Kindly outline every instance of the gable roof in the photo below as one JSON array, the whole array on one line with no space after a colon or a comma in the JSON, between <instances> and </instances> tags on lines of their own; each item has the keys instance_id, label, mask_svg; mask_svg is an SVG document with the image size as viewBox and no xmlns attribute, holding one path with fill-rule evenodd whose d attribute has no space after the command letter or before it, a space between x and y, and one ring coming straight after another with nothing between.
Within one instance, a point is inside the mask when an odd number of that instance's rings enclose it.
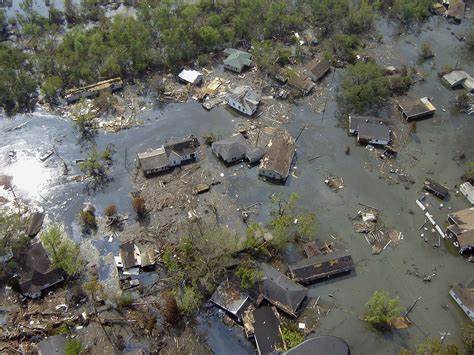
<instances>
[{"instance_id":1,"label":"gable roof","mask_svg":"<svg viewBox=\"0 0 474 355\"><path fill-rule=\"evenodd\" d=\"M260 165L259 169L272 170L276 172L285 179L288 177L295 150L295 143L292 137L286 133L277 133L272 138L267 148L267 151Z\"/></svg>"},{"instance_id":2,"label":"gable roof","mask_svg":"<svg viewBox=\"0 0 474 355\"><path fill-rule=\"evenodd\" d=\"M306 297L308 292L308 289L296 283L280 272L269 265L262 262L261 268L265 275L263 282L263 297L283 311L291 315L296 316L296 312Z\"/></svg>"},{"instance_id":3,"label":"gable roof","mask_svg":"<svg viewBox=\"0 0 474 355\"><path fill-rule=\"evenodd\" d=\"M236 159L240 159L245 156L247 149L247 143L244 137L240 133L233 136L213 143L212 144L212 150L226 162L230 162Z\"/></svg>"},{"instance_id":4,"label":"gable roof","mask_svg":"<svg viewBox=\"0 0 474 355\"><path fill-rule=\"evenodd\" d=\"M245 66L250 66L251 64L251 54L250 54L246 52L231 48L225 48L224 53L229 56L224 60L224 64L227 65L237 68L242 68Z\"/></svg>"},{"instance_id":5,"label":"gable roof","mask_svg":"<svg viewBox=\"0 0 474 355\"><path fill-rule=\"evenodd\" d=\"M474 207L470 207L472 208L468 208L452 213L448 214L448 217L455 222L456 225L462 230L470 230L474 229Z\"/></svg>"},{"instance_id":6,"label":"gable roof","mask_svg":"<svg viewBox=\"0 0 474 355\"><path fill-rule=\"evenodd\" d=\"M169 165L169 161L164 146L160 148L149 151L143 152L137 154L141 166L144 171L163 168Z\"/></svg>"},{"instance_id":7,"label":"gable roof","mask_svg":"<svg viewBox=\"0 0 474 355\"><path fill-rule=\"evenodd\" d=\"M261 307L253 311L254 325L254 335L259 355L276 353L279 348L281 348L283 343L281 333L279 321L272 307Z\"/></svg>"},{"instance_id":8,"label":"gable roof","mask_svg":"<svg viewBox=\"0 0 474 355\"><path fill-rule=\"evenodd\" d=\"M305 93L310 91L314 86L315 85L311 79L301 73L292 71L288 75L288 85L289 85L304 92Z\"/></svg>"},{"instance_id":9,"label":"gable roof","mask_svg":"<svg viewBox=\"0 0 474 355\"><path fill-rule=\"evenodd\" d=\"M178 77L183 80L190 83L195 83L198 81L202 80L202 73L199 72L194 70L188 70L184 69L179 73Z\"/></svg>"}]
</instances>

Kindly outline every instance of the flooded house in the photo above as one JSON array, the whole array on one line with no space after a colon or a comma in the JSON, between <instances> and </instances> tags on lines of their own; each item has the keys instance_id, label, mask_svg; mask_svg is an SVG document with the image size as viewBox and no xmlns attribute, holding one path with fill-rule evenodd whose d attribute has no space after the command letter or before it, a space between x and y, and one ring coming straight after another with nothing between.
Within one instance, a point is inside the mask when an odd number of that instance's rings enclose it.
<instances>
[{"instance_id":1,"label":"flooded house","mask_svg":"<svg viewBox=\"0 0 474 355\"><path fill-rule=\"evenodd\" d=\"M251 58L251 54L246 52L231 48L225 48L224 52L227 56L223 63L224 64L224 68L233 71L237 73L241 73L245 67L249 67L252 63Z\"/></svg>"},{"instance_id":2,"label":"flooded house","mask_svg":"<svg viewBox=\"0 0 474 355\"><path fill-rule=\"evenodd\" d=\"M309 283L324 279L343 273L348 273L355 268L351 255L348 251L335 251L326 254L316 255L312 257L304 259L295 264L288 265L291 278L296 282L305 283Z\"/></svg>"},{"instance_id":3,"label":"flooded house","mask_svg":"<svg viewBox=\"0 0 474 355\"><path fill-rule=\"evenodd\" d=\"M260 307L253 312L253 317L254 321L253 325L254 331L254 337L258 354L260 355L277 354L281 348L283 350L283 337L281 331L278 315L273 307Z\"/></svg>"},{"instance_id":4,"label":"flooded house","mask_svg":"<svg viewBox=\"0 0 474 355\"><path fill-rule=\"evenodd\" d=\"M64 97L66 100L67 104L71 104L75 103L79 101L83 98L93 98L98 96L102 92L108 92L113 93L119 91L123 89L123 82L121 78L115 78L107 80L101 81L93 84L78 88L70 89L65 92Z\"/></svg>"},{"instance_id":5,"label":"flooded house","mask_svg":"<svg viewBox=\"0 0 474 355\"><path fill-rule=\"evenodd\" d=\"M246 294L241 291L240 285L233 281L225 280L218 286L216 290L211 297L210 301L223 310L227 313L238 322L242 321L243 312L246 310L250 303L250 299Z\"/></svg>"},{"instance_id":6,"label":"flooded house","mask_svg":"<svg viewBox=\"0 0 474 355\"><path fill-rule=\"evenodd\" d=\"M449 73L445 74L442 78L444 83L446 83L450 88L454 88L462 85L463 82L469 77L471 77L465 71L459 70L453 70Z\"/></svg>"},{"instance_id":7,"label":"flooded house","mask_svg":"<svg viewBox=\"0 0 474 355\"><path fill-rule=\"evenodd\" d=\"M161 172L166 171L187 161L195 160L198 156L198 148L200 144L196 137L192 136L169 143L157 149L142 152L137 154L138 163L142 170L145 176Z\"/></svg>"},{"instance_id":8,"label":"flooded house","mask_svg":"<svg viewBox=\"0 0 474 355\"><path fill-rule=\"evenodd\" d=\"M448 196L449 192L447 188L433 180L429 178L426 178L424 182L424 189L439 198L443 200Z\"/></svg>"},{"instance_id":9,"label":"flooded house","mask_svg":"<svg viewBox=\"0 0 474 355\"><path fill-rule=\"evenodd\" d=\"M123 275L138 275L141 265L141 256L140 251L137 245L133 241L129 241L120 245L119 250L119 256L114 257L117 268L123 269Z\"/></svg>"},{"instance_id":10,"label":"flooded house","mask_svg":"<svg viewBox=\"0 0 474 355\"><path fill-rule=\"evenodd\" d=\"M296 283L280 272L269 265L264 263L262 263L261 267L264 274L262 289L262 294L265 299L276 307L289 315L296 317L299 310L308 293L308 289Z\"/></svg>"},{"instance_id":11,"label":"flooded house","mask_svg":"<svg viewBox=\"0 0 474 355\"><path fill-rule=\"evenodd\" d=\"M251 148L249 144L245 138L241 134L237 134L229 138L212 143L211 149L215 153L217 157L221 158L225 163L230 164L246 159L251 165L257 162L262 158L265 153L265 148Z\"/></svg>"},{"instance_id":12,"label":"flooded house","mask_svg":"<svg viewBox=\"0 0 474 355\"><path fill-rule=\"evenodd\" d=\"M199 85L202 83L203 79L203 74L195 70L189 70L183 69L179 74L178 76L181 81L194 85Z\"/></svg>"},{"instance_id":13,"label":"flooded house","mask_svg":"<svg viewBox=\"0 0 474 355\"><path fill-rule=\"evenodd\" d=\"M259 175L273 180L285 182L288 177L295 152L295 140L287 133L276 133L267 146L267 150L263 158L259 167Z\"/></svg>"},{"instance_id":14,"label":"flooded house","mask_svg":"<svg viewBox=\"0 0 474 355\"><path fill-rule=\"evenodd\" d=\"M22 295L34 299L39 298L43 290L45 290L65 280L65 273L59 268L54 267L51 263L49 258L42 244L40 243L35 243L26 249L23 256L19 261L20 271L19 288Z\"/></svg>"},{"instance_id":15,"label":"flooded house","mask_svg":"<svg viewBox=\"0 0 474 355\"><path fill-rule=\"evenodd\" d=\"M252 116L257 110L260 103L261 98L261 94L255 90L248 86L242 85L236 88L227 98L227 104L231 107L240 112L248 116Z\"/></svg>"},{"instance_id":16,"label":"flooded house","mask_svg":"<svg viewBox=\"0 0 474 355\"><path fill-rule=\"evenodd\" d=\"M471 205L474 205L474 186L469 182L465 182L460 185L459 191L464 195Z\"/></svg>"},{"instance_id":17,"label":"flooded house","mask_svg":"<svg viewBox=\"0 0 474 355\"><path fill-rule=\"evenodd\" d=\"M315 85L313 81L306 75L302 73L292 70L288 70L288 74L287 75L288 79L287 82L289 86L301 92L302 95L308 95L311 91Z\"/></svg>"},{"instance_id":18,"label":"flooded house","mask_svg":"<svg viewBox=\"0 0 474 355\"><path fill-rule=\"evenodd\" d=\"M446 235L451 241L456 248L458 248L460 254L470 251L474 250L474 206L457 212L448 214L448 221L449 225L446 231Z\"/></svg>"},{"instance_id":19,"label":"flooded house","mask_svg":"<svg viewBox=\"0 0 474 355\"><path fill-rule=\"evenodd\" d=\"M389 122L388 120L372 116L355 115L351 114L348 117L348 130L350 134L357 134L359 125L364 123L373 124L388 124Z\"/></svg>"},{"instance_id":20,"label":"flooded house","mask_svg":"<svg viewBox=\"0 0 474 355\"><path fill-rule=\"evenodd\" d=\"M307 339L301 343L285 352L281 355L305 355L309 354L314 355L350 355L350 348L348 344L342 339L337 337L331 336L318 336Z\"/></svg>"},{"instance_id":21,"label":"flooded house","mask_svg":"<svg viewBox=\"0 0 474 355\"><path fill-rule=\"evenodd\" d=\"M357 142L361 144L388 145L391 139L391 132L390 128L386 125L381 124L367 123L363 122L358 125L357 136Z\"/></svg>"},{"instance_id":22,"label":"flooded house","mask_svg":"<svg viewBox=\"0 0 474 355\"><path fill-rule=\"evenodd\" d=\"M398 108L402 115L405 120L408 121L424 118L427 118L431 116L435 113L436 109L427 96L421 99L413 100L406 100L398 104Z\"/></svg>"},{"instance_id":23,"label":"flooded house","mask_svg":"<svg viewBox=\"0 0 474 355\"><path fill-rule=\"evenodd\" d=\"M474 288L467 288L461 284L453 285L450 290L449 293L453 299L470 319L470 320L474 322Z\"/></svg>"},{"instance_id":24,"label":"flooded house","mask_svg":"<svg viewBox=\"0 0 474 355\"><path fill-rule=\"evenodd\" d=\"M307 64L305 71L308 76L315 82L317 82L321 80L330 70L331 66L329 62L327 60L323 59L314 59L314 60Z\"/></svg>"}]
</instances>

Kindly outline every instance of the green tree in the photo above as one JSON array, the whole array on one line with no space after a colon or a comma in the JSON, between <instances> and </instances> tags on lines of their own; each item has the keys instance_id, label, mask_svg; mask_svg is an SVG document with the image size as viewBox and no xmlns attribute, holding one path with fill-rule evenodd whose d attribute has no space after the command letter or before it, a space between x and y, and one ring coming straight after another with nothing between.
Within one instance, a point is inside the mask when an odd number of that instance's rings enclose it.
<instances>
[{"instance_id":1,"label":"green tree","mask_svg":"<svg viewBox=\"0 0 474 355\"><path fill-rule=\"evenodd\" d=\"M367 303L367 307L366 320L375 328L381 331L386 331L391 330L391 322L399 315L402 310L398 297L394 298L390 298L389 293L376 291L374 293Z\"/></svg>"},{"instance_id":2,"label":"green tree","mask_svg":"<svg viewBox=\"0 0 474 355\"><path fill-rule=\"evenodd\" d=\"M83 262L79 255L80 251L80 247L76 244L63 233L58 226L50 226L41 236L41 240L52 260L53 265L62 269L70 276L78 276L83 270Z\"/></svg>"},{"instance_id":3,"label":"green tree","mask_svg":"<svg viewBox=\"0 0 474 355\"><path fill-rule=\"evenodd\" d=\"M345 19L349 11L349 0L312 0L310 4L312 12L312 18L317 25L321 24L328 28L331 33L335 28L340 25L341 20Z\"/></svg>"},{"instance_id":4,"label":"green tree","mask_svg":"<svg viewBox=\"0 0 474 355\"><path fill-rule=\"evenodd\" d=\"M298 329L295 323L294 323L286 321L282 324L281 330L283 337L285 343L287 348L290 349L298 345L304 341L304 337Z\"/></svg>"},{"instance_id":5,"label":"green tree","mask_svg":"<svg viewBox=\"0 0 474 355\"><path fill-rule=\"evenodd\" d=\"M426 41L425 41L421 43L420 50L420 57L425 60L428 59L432 58L434 55L432 49L431 43Z\"/></svg>"},{"instance_id":6,"label":"green tree","mask_svg":"<svg viewBox=\"0 0 474 355\"><path fill-rule=\"evenodd\" d=\"M8 22L6 14L4 10L2 9L0 9L0 39L3 38L5 38L7 35Z\"/></svg>"},{"instance_id":7,"label":"green tree","mask_svg":"<svg viewBox=\"0 0 474 355\"><path fill-rule=\"evenodd\" d=\"M98 151L96 145L92 145L89 151L87 152L86 157L79 165L80 170L92 179L92 187L96 188L104 184L109 180L108 171L108 167L112 162L111 157L113 153L113 149L109 146L103 151Z\"/></svg>"},{"instance_id":8,"label":"green tree","mask_svg":"<svg viewBox=\"0 0 474 355\"><path fill-rule=\"evenodd\" d=\"M383 70L376 64L372 62L363 63L359 62L354 65L348 66L342 78L340 101L346 112L364 113L369 112L375 112L383 106L386 98L390 95L389 82L384 76Z\"/></svg>"},{"instance_id":9,"label":"green tree","mask_svg":"<svg viewBox=\"0 0 474 355\"><path fill-rule=\"evenodd\" d=\"M65 355L79 355L83 354L84 350L81 343L78 339L69 339L66 341L65 348Z\"/></svg>"},{"instance_id":10,"label":"green tree","mask_svg":"<svg viewBox=\"0 0 474 355\"><path fill-rule=\"evenodd\" d=\"M393 4L391 14L400 18L402 22L407 23L416 20L420 21L430 16L430 8L433 2L432 0L395 0Z\"/></svg>"},{"instance_id":11,"label":"green tree","mask_svg":"<svg viewBox=\"0 0 474 355\"><path fill-rule=\"evenodd\" d=\"M209 26L204 26L199 28L198 32L198 36L202 44L203 48L207 51L211 51L215 49L217 49L216 48L220 42L220 35L219 31Z\"/></svg>"},{"instance_id":12,"label":"green tree","mask_svg":"<svg viewBox=\"0 0 474 355\"><path fill-rule=\"evenodd\" d=\"M44 82L41 89L44 96L47 101L52 102L56 99L61 90L63 86L63 82L61 78L58 76L49 76Z\"/></svg>"},{"instance_id":13,"label":"green tree","mask_svg":"<svg viewBox=\"0 0 474 355\"><path fill-rule=\"evenodd\" d=\"M368 0L362 0L358 9L351 10L349 16L348 21L347 28L350 33L354 33L359 34L364 33L370 30L373 26L374 19L375 17L373 9Z\"/></svg>"},{"instance_id":14,"label":"green tree","mask_svg":"<svg viewBox=\"0 0 474 355\"><path fill-rule=\"evenodd\" d=\"M251 288L257 281L261 280L264 275L262 271L254 265L250 259L246 259L240 263L235 273L236 276L240 279L242 288L245 289Z\"/></svg>"},{"instance_id":15,"label":"green tree","mask_svg":"<svg viewBox=\"0 0 474 355\"><path fill-rule=\"evenodd\" d=\"M179 308L182 313L187 316L191 315L198 310L201 303L201 297L198 291L193 287L186 286L183 291L178 303L179 303Z\"/></svg>"}]
</instances>

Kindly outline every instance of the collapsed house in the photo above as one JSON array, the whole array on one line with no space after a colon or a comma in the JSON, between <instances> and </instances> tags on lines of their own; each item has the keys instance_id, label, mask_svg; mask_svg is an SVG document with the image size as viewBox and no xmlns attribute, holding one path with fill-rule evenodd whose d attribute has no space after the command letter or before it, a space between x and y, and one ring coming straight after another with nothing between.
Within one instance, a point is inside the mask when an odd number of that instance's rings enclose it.
<instances>
[{"instance_id":1,"label":"collapsed house","mask_svg":"<svg viewBox=\"0 0 474 355\"><path fill-rule=\"evenodd\" d=\"M240 286L234 282L230 282L227 280L221 283L211 297L210 301L222 309L237 321L241 323L243 313L250 304L250 300L248 296L241 291Z\"/></svg>"},{"instance_id":2,"label":"collapsed house","mask_svg":"<svg viewBox=\"0 0 474 355\"><path fill-rule=\"evenodd\" d=\"M439 198L443 200L448 196L449 192L447 188L433 180L429 178L426 178L424 182L424 189Z\"/></svg>"},{"instance_id":3,"label":"collapsed house","mask_svg":"<svg viewBox=\"0 0 474 355\"><path fill-rule=\"evenodd\" d=\"M189 70L183 69L179 74L178 76L181 81L194 85L198 85L202 83L203 79L203 74L197 71L193 70Z\"/></svg>"},{"instance_id":4,"label":"collapsed house","mask_svg":"<svg viewBox=\"0 0 474 355\"><path fill-rule=\"evenodd\" d=\"M430 117L435 113L436 109L427 96L421 99L413 100L409 100L399 103L398 106L399 111L402 113L403 118L407 121L415 120L417 119Z\"/></svg>"},{"instance_id":5,"label":"collapsed house","mask_svg":"<svg viewBox=\"0 0 474 355\"><path fill-rule=\"evenodd\" d=\"M284 312L296 318L296 316L300 308L308 293L308 289L296 283L280 272L269 265L264 263L261 266L264 274L262 295L266 300Z\"/></svg>"},{"instance_id":6,"label":"collapsed house","mask_svg":"<svg viewBox=\"0 0 474 355\"><path fill-rule=\"evenodd\" d=\"M459 191L464 195L471 205L474 205L474 186L469 182L465 182L460 185Z\"/></svg>"},{"instance_id":7,"label":"collapsed house","mask_svg":"<svg viewBox=\"0 0 474 355\"><path fill-rule=\"evenodd\" d=\"M116 267L122 270L123 275L138 275L141 269L145 269L150 268L155 264L156 259L154 251L150 249L147 249L141 252L137 245L132 241L128 241L119 245L119 255L114 257Z\"/></svg>"},{"instance_id":8,"label":"collapsed house","mask_svg":"<svg viewBox=\"0 0 474 355\"><path fill-rule=\"evenodd\" d=\"M348 251L335 251L326 254L316 255L312 257L304 259L295 264L288 265L291 278L296 282L305 283L309 283L334 276L343 273L347 273L354 269L354 264L351 255Z\"/></svg>"},{"instance_id":9,"label":"collapsed house","mask_svg":"<svg viewBox=\"0 0 474 355\"><path fill-rule=\"evenodd\" d=\"M187 138L169 143L157 149L146 151L141 153L137 153L138 163L142 170L145 176L161 172L166 171L185 162L197 159L198 155L198 148L200 144L197 138L193 136Z\"/></svg>"},{"instance_id":10,"label":"collapsed house","mask_svg":"<svg viewBox=\"0 0 474 355\"><path fill-rule=\"evenodd\" d=\"M237 87L227 98L227 104L231 107L240 112L248 116L252 116L257 110L261 99L261 94L255 90L248 86L243 85Z\"/></svg>"},{"instance_id":11,"label":"collapsed house","mask_svg":"<svg viewBox=\"0 0 474 355\"><path fill-rule=\"evenodd\" d=\"M284 182L288 177L295 152L295 140L287 133L277 133L272 138L267 147L267 150L263 158L259 167L259 175L275 180Z\"/></svg>"},{"instance_id":12,"label":"collapsed house","mask_svg":"<svg viewBox=\"0 0 474 355\"><path fill-rule=\"evenodd\" d=\"M283 337L281 331L278 315L273 307L262 307L253 311L253 317L254 321L253 325L254 331L254 337L258 353L260 355L276 354L279 350L283 348Z\"/></svg>"},{"instance_id":13,"label":"collapsed house","mask_svg":"<svg viewBox=\"0 0 474 355\"><path fill-rule=\"evenodd\" d=\"M36 243L25 249L23 256L19 261L19 265L21 270L20 274L19 287L21 294L27 297L34 299L39 298L43 290L45 290L65 280L65 273L59 268L53 267L47 254L41 243Z\"/></svg>"},{"instance_id":14,"label":"collapsed house","mask_svg":"<svg viewBox=\"0 0 474 355\"><path fill-rule=\"evenodd\" d=\"M448 214L448 221L449 225L446 231L446 235L451 241L456 248L458 248L460 254L470 251L474 249L474 206L457 212Z\"/></svg>"},{"instance_id":15,"label":"collapsed house","mask_svg":"<svg viewBox=\"0 0 474 355\"><path fill-rule=\"evenodd\" d=\"M314 355L350 355L350 350L349 346L345 341L340 338L332 336L317 336L308 339L304 341L296 346L283 353L283 355L305 355L309 354Z\"/></svg>"},{"instance_id":16,"label":"collapsed house","mask_svg":"<svg viewBox=\"0 0 474 355\"><path fill-rule=\"evenodd\" d=\"M114 78L107 80L101 81L93 84L78 88L70 89L65 92L64 97L66 100L67 104L71 104L75 103L79 101L83 98L93 98L98 96L102 92L108 92L113 93L123 89L123 82L121 78Z\"/></svg>"},{"instance_id":17,"label":"collapsed house","mask_svg":"<svg viewBox=\"0 0 474 355\"><path fill-rule=\"evenodd\" d=\"M252 63L250 54L246 52L231 48L226 48L223 53L227 55L227 57L224 62L224 68L238 73L241 73L245 67L249 67Z\"/></svg>"},{"instance_id":18,"label":"collapsed house","mask_svg":"<svg viewBox=\"0 0 474 355\"><path fill-rule=\"evenodd\" d=\"M451 88L455 88L461 86L469 92L474 92L474 79L469 74L464 71L460 70L454 70L447 74L442 77L443 81Z\"/></svg>"},{"instance_id":19,"label":"collapsed house","mask_svg":"<svg viewBox=\"0 0 474 355\"><path fill-rule=\"evenodd\" d=\"M287 73L287 82L289 86L301 92L302 95L306 95L309 94L315 85L313 81L306 75L302 73L292 70L288 70Z\"/></svg>"},{"instance_id":20,"label":"collapsed house","mask_svg":"<svg viewBox=\"0 0 474 355\"><path fill-rule=\"evenodd\" d=\"M306 67L305 71L308 76L315 82L319 81L329 72L331 67L329 62L327 60L323 59L315 59L309 63Z\"/></svg>"},{"instance_id":21,"label":"collapsed house","mask_svg":"<svg viewBox=\"0 0 474 355\"><path fill-rule=\"evenodd\" d=\"M241 134L237 134L229 138L212 143L211 149L215 153L217 157L221 158L225 163L230 164L246 159L250 164L254 164L260 160L265 153L265 148L251 148L246 140Z\"/></svg>"},{"instance_id":22,"label":"collapsed house","mask_svg":"<svg viewBox=\"0 0 474 355\"><path fill-rule=\"evenodd\" d=\"M474 321L474 288L467 288L461 284L453 285L450 290L449 293L453 299L470 319L472 321Z\"/></svg>"}]
</instances>

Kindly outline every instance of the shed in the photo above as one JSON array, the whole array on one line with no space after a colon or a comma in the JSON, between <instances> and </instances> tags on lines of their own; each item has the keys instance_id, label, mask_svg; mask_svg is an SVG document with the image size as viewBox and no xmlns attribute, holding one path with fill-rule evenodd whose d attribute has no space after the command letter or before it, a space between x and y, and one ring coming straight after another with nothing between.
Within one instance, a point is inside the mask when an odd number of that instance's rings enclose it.
<instances>
[{"instance_id":1,"label":"shed","mask_svg":"<svg viewBox=\"0 0 474 355\"><path fill-rule=\"evenodd\" d=\"M227 55L227 57L224 61L224 68L238 73L241 73L244 68L251 65L251 56L249 53L235 49L231 48L226 48L223 53Z\"/></svg>"},{"instance_id":2,"label":"shed","mask_svg":"<svg viewBox=\"0 0 474 355\"><path fill-rule=\"evenodd\" d=\"M404 119L408 121L431 116L435 113L436 109L427 97L415 100L408 100L404 102L399 103L398 107L401 112Z\"/></svg>"},{"instance_id":3,"label":"shed","mask_svg":"<svg viewBox=\"0 0 474 355\"><path fill-rule=\"evenodd\" d=\"M296 283L280 272L269 265L264 263L261 266L264 273L263 288L263 297L278 308L286 313L295 317L300 307L307 295L308 289Z\"/></svg>"},{"instance_id":4,"label":"shed","mask_svg":"<svg viewBox=\"0 0 474 355\"><path fill-rule=\"evenodd\" d=\"M283 348L283 344L282 335L280 327L280 323L275 310L271 307L262 307L257 309L253 312L254 324L253 323L254 333L254 337L258 353L260 355L277 354L279 349Z\"/></svg>"},{"instance_id":5,"label":"shed","mask_svg":"<svg viewBox=\"0 0 474 355\"><path fill-rule=\"evenodd\" d=\"M261 162L259 169L259 175L275 180L284 181L287 179L295 152L295 143L293 138L288 133L277 133L272 138L269 144L268 144L266 153Z\"/></svg>"},{"instance_id":6,"label":"shed","mask_svg":"<svg viewBox=\"0 0 474 355\"><path fill-rule=\"evenodd\" d=\"M227 104L238 111L248 116L252 116L257 110L261 99L261 94L255 90L248 86L242 85L234 89L232 93L227 97Z\"/></svg>"},{"instance_id":7,"label":"shed","mask_svg":"<svg viewBox=\"0 0 474 355\"><path fill-rule=\"evenodd\" d=\"M461 184L459 189L461 193L465 196L471 205L474 205L474 187L470 182L466 182Z\"/></svg>"},{"instance_id":8,"label":"shed","mask_svg":"<svg viewBox=\"0 0 474 355\"><path fill-rule=\"evenodd\" d=\"M179 77L182 81L189 83L193 85L198 85L202 83L203 78L203 74L197 71L193 70L187 70L185 69L180 72Z\"/></svg>"},{"instance_id":9,"label":"shed","mask_svg":"<svg viewBox=\"0 0 474 355\"><path fill-rule=\"evenodd\" d=\"M357 141L363 144L369 144L386 145L390 142L391 136L390 138L391 133L390 128L386 125L370 123L364 123L366 122L358 124Z\"/></svg>"},{"instance_id":10,"label":"shed","mask_svg":"<svg viewBox=\"0 0 474 355\"><path fill-rule=\"evenodd\" d=\"M309 355L307 354L316 355L350 355L350 350L349 346L345 341L340 338L332 336L317 336L312 338L307 339L298 345L294 347L283 353L283 355Z\"/></svg>"},{"instance_id":11,"label":"shed","mask_svg":"<svg viewBox=\"0 0 474 355\"><path fill-rule=\"evenodd\" d=\"M306 67L306 72L311 79L315 82L317 82L323 78L330 70L331 66L329 62L327 60L323 59L315 59L309 63Z\"/></svg>"},{"instance_id":12,"label":"shed","mask_svg":"<svg viewBox=\"0 0 474 355\"><path fill-rule=\"evenodd\" d=\"M44 339L37 344L38 354L41 355L61 355L65 354L66 339L66 335L60 334L62 335L56 335L50 336Z\"/></svg>"},{"instance_id":13,"label":"shed","mask_svg":"<svg viewBox=\"0 0 474 355\"><path fill-rule=\"evenodd\" d=\"M354 264L351 256L348 251L335 251L333 252L314 256L310 258L303 259L295 264L288 265L291 277L294 281L302 283L310 283L322 279L328 278L337 274L349 272L354 269Z\"/></svg>"},{"instance_id":14,"label":"shed","mask_svg":"<svg viewBox=\"0 0 474 355\"><path fill-rule=\"evenodd\" d=\"M474 288L467 288L461 284L453 285L449 293L453 299L470 319L472 321L474 321Z\"/></svg>"},{"instance_id":15,"label":"shed","mask_svg":"<svg viewBox=\"0 0 474 355\"><path fill-rule=\"evenodd\" d=\"M240 290L240 286L234 281L230 281L226 280L221 283L217 288L210 300L216 305L225 311L229 314L235 319L240 322L242 319L242 315L249 303L249 297L244 293Z\"/></svg>"},{"instance_id":16,"label":"shed","mask_svg":"<svg viewBox=\"0 0 474 355\"><path fill-rule=\"evenodd\" d=\"M447 188L433 180L429 178L426 178L424 182L424 189L439 198L444 200L447 196L449 194L449 190Z\"/></svg>"}]
</instances>

